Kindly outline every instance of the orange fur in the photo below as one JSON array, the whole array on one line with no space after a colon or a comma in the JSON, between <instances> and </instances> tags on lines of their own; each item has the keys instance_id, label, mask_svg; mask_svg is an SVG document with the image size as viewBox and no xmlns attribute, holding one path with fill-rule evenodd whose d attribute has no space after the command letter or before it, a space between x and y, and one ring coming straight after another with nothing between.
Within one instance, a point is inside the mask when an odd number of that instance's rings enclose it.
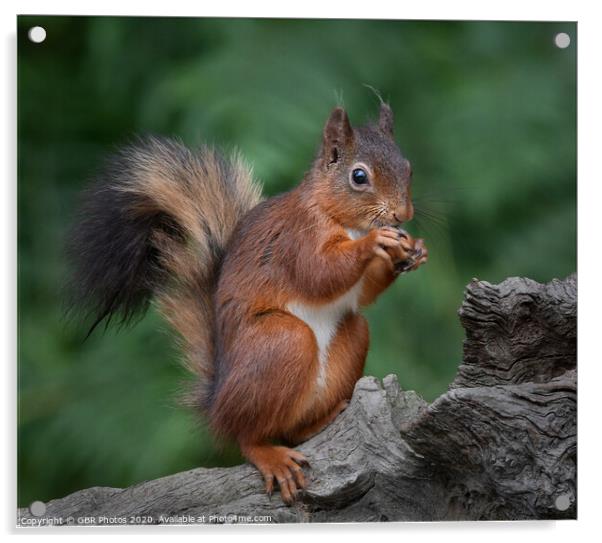
<instances>
[{"instance_id":1,"label":"orange fur","mask_svg":"<svg viewBox=\"0 0 602 543\"><path fill-rule=\"evenodd\" d=\"M393 115L388 105L382 103L379 122L353 128L343 108L335 108L324 128L322 143L317 158L303 180L293 191L260 202L259 190L250 172L237 157L225 158L209 147L193 152L174 141L152 139L130 147L117 156L101 184L92 193L73 252L81 261L77 284L84 284L82 298L91 299L99 314L96 323L120 313L126 320L153 299L180 337L187 367L199 377L191 402L203 412L217 435L237 441L244 455L262 472L269 492L277 480L284 499L290 502L305 482L301 467L305 460L297 451L274 444L278 441L299 443L328 425L345 406L363 372L369 341L367 321L358 314L359 307L370 304L392 283L399 272L417 268L428 257L423 242L401 234L398 227L413 217L410 164L401 154L393 138Z\"/></svg>"},{"instance_id":2,"label":"orange fur","mask_svg":"<svg viewBox=\"0 0 602 543\"><path fill-rule=\"evenodd\" d=\"M409 171L409 163L394 154L390 135L381 135L372 129L356 134L342 113L335 111L325 130L323 147L317 161L302 183L292 191L261 203L245 216L233 234L223 262L215 296L216 322L215 371L209 418L215 433L238 440L243 454L262 472L269 492L276 478L286 501L290 501L304 482L299 478L300 460L294 451L272 444L275 439L297 444L328 425L344 407L363 371L369 339L367 322L356 311L353 293L358 287L357 305L368 305L395 280L393 264L407 258L415 243L387 226L412 217L413 209L409 195L409 182L402 181ZM348 169L358 159L369 163L373 182L372 194L353 194L347 185ZM388 161L372 160L371 153L383 155ZM355 240L349 229L366 232Z\"/></svg>"}]
</instances>

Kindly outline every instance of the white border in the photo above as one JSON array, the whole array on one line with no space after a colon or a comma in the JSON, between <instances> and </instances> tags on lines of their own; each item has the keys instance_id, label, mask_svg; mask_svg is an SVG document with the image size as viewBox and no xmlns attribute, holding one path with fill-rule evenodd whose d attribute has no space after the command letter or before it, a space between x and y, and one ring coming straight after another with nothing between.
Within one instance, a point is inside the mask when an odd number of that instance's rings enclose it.
<instances>
[{"instance_id":1,"label":"white border","mask_svg":"<svg viewBox=\"0 0 602 543\"><path fill-rule=\"evenodd\" d=\"M491 542L527 537L544 537L549 541L567 541L567 537L583 536L596 529L600 488L599 461L600 451L598 403L602 388L602 377L600 369L599 316L600 240L598 222L600 214L602 177L599 171L602 84L598 65L600 57L601 21L595 11L595 2L522 1L512 0L494 3L463 0L443 1L399 2L373 0L353 5L348 1L303 1L286 5L282 2L204 2L180 1L135 3L126 1L79 2L73 1L39 1L3 2L1 19L4 53L2 57L1 118L5 119L2 140L0 162L4 170L0 200L3 207L1 217L2 253L6 258L3 266L0 296L3 308L0 325L1 343L6 352L3 358L5 415L2 419L2 432L6 445L2 450L4 472L1 508L5 531L14 533L16 434L15 416L16 348L16 144L16 77L16 14L74 14L293 17L439 19L555 20L578 21L579 97L579 362L579 484L578 521L494 523L463 523L313 526L165 528L169 533L188 534L196 538L216 534L243 535L257 541L272 536L303 541L317 532L364 540L368 535L418 538L422 541L458 540L482 542L484 536ZM165 530L117 529L93 532L98 535L141 534L144 538L166 536ZM66 533L52 528L43 537L62 538ZM42 535L39 530L25 536ZM70 531L81 535L82 528Z\"/></svg>"},{"instance_id":2,"label":"white border","mask_svg":"<svg viewBox=\"0 0 602 543\"><path fill-rule=\"evenodd\" d=\"M356 3L340 0L326 2L315 0L290 3L267 1L246 2L242 1L226 1L207 3L176 0L168 2L140 2L109 0L104 2L88 1L83 8L82 3L72 0L52 1L54 2L34 1L15 2L19 14L66 14L193 16L293 17L350 18L449 19L547 20L571 21L576 19L580 10L577 6L580 2L564 2L553 0L544 2L517 0L486 4L475 0L459 0L448 2L444 0L396 3L384 0Z\"/></svg>"}]
</instances>

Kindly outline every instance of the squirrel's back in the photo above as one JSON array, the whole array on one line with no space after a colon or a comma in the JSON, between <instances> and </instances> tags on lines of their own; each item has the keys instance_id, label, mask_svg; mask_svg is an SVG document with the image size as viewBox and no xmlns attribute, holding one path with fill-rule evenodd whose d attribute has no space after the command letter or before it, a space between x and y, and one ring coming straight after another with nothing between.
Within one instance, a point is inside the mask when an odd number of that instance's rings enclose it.
<instances>
[{"instance_id":1,"label":"squirrel's back","mask_svg":"<svg viewBox=\"0 0 602 543\"><path fill-rule=\"evenodd\" d=\"M204 386L210 383L213 373L213 296L221 263L229 240L239 220L260 201L260 188L253 180L250 170L237 155L227 158L214 149L205 146L194 152L175 140L148 138L122 149L108 160L103 172L84 195L79 217L72 230L68 250L72 263L73 305L86 307L93 322L90 332L103 320L107 323L114 317L124 324L146 310L151 300L156 300L160 310L180 336L188 368L200 377ZM203 396L202 391L195 391L196 401Z\"/></svg>"}]
</instances>

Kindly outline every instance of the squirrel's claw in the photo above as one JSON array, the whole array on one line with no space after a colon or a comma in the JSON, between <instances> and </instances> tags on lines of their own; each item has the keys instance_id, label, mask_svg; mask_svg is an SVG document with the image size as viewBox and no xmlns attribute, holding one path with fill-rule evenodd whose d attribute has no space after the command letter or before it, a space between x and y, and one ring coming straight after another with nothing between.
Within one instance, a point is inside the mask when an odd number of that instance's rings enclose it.
<instances>
[{"instance_id":1,"label":"squirrel's claw","mask_svg":"<svg viewBox=\"0 0 602 543\"><path fill-rule=\"evenodd\" d=\"M411 271L416 269L428 260L428 250L424 244L424 240L420 238L415 240L409 237L408 242L412 245L408 248L403 245L403 249L407 256L403 259L396 261L394 265L394 273L397 275Z\"/></svg>"},{"instance_id":2,"label":"squirrel's claw","mask_svg":"<svg viewBox=\"0 0 602 543\"><path fill-rule=\"evenodd\" d=\"M271 474L266 474L268 475L264 475L265 481L265 490L268 497L271 501L272 493L273 495L274 480L274 476Z\"/></svg>"}]
</instances>

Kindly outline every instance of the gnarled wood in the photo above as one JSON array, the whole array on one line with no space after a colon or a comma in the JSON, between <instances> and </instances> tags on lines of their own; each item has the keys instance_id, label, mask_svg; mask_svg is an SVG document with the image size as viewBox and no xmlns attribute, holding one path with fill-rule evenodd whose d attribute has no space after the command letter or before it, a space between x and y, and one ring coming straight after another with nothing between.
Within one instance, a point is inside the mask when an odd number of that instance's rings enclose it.
<instances>
[{"instance_id":1,"label":"gnarled wood","mask_svg":"<svg viewBox=\"0 0 602 543\"><path fill-rule=\"evenodd\" d=\"M449 391L429 405L414 392L401 390L395 376L390 375L382 381L366 376L358 382L351 403L333 424L299 448L310 460L309 487L292 508L284 505L277 494L270 499L264 494L262 479L249 464L231 468L197 469L146 482L125 489L91 488L48 503L46 514L35 518L27 508L18 510L20 524L85 524L241 522L322 522L467 519L551 519L576 518L576 276L542 285L528 279L511 278L498 285L474 280L468 287L459 316L466 331L463 361Z\"/></svg>"}]
</instances>

